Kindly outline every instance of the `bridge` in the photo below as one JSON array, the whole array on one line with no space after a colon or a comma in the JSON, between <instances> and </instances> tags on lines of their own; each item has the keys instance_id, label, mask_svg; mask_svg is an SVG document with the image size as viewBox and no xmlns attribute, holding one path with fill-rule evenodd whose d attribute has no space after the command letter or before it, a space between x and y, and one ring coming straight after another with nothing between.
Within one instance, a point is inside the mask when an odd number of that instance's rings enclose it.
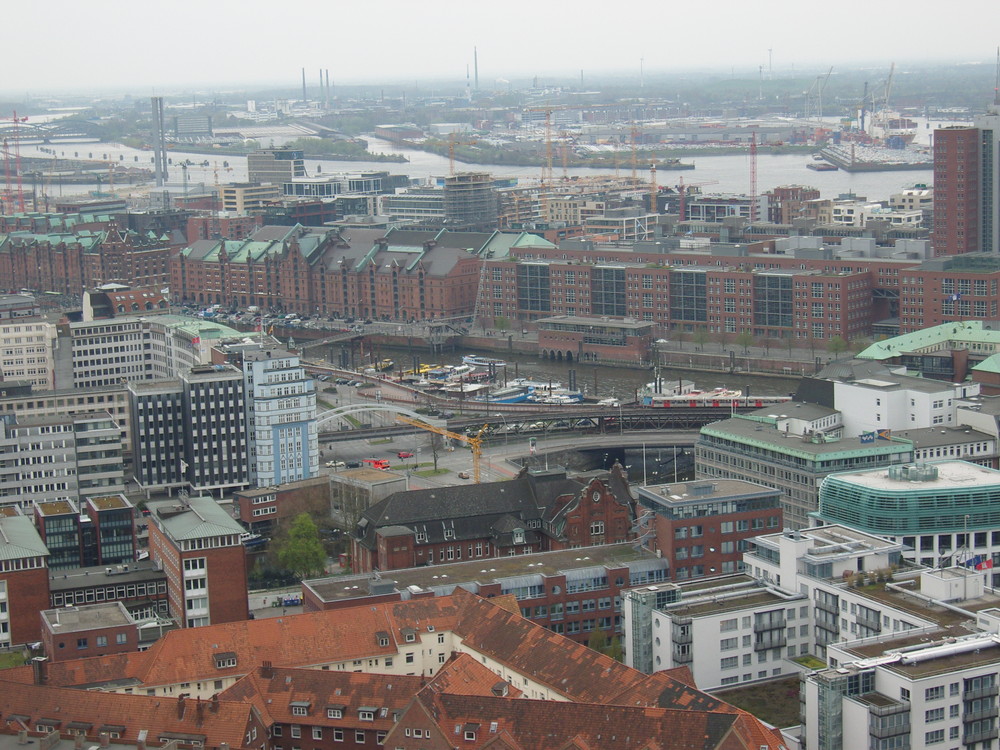
<instances>
[{"instance_id":1,"label":"bridge","mask_svg":"<svg viewBox=\"0 0 1000 750\"><path fill-rule=\"evenodd\" d=\"M536 436L540 437L561 432L571 432L584 435L620 435L633 431L696 431L707 424L728 418L733 415L753 411L759 407L679 407L667 409L640 407L603 408L561 406L558 411L547 410L543 412L460 417L447 420L447 429L453 432L477 431L487 424L486 440L492 441L505 436L510 438ZM385 426L350 429L343 427L338 431L320 431L320 439L323 443L390 437L418 433L421 429L405 425ZM323 424L350 414L380 412L401 414L436 425L445 423L396 405L382 403L377 405L356 405L331 410L320 415ZM357 411L341 411L352 408Z\"/></svg>"}]
</instances>

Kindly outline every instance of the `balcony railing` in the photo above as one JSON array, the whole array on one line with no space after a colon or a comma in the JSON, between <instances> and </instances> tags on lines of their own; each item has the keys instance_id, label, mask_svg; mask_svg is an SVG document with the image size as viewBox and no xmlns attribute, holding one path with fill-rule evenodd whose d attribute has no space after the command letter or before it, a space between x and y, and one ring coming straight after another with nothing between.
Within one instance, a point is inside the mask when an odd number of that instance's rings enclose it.
<instances>
[{"instance_id":1,"label":"balcony railing","mask_svg":"<svg viewBox=\"0 0 1000 750\"><path fill-rule=\"evenodd\" d=\"M963 692L963 700L972 700L985 697L997 696L1000 692L1000 685L996 684L978 688L968 689Z\"/></svg>"}]
</instances>

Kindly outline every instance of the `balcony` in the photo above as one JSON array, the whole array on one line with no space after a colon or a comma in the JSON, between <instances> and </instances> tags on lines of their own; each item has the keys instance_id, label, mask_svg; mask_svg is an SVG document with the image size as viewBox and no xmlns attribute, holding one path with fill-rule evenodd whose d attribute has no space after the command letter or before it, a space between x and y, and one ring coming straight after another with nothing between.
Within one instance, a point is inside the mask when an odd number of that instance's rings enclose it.
<instances>
[{"instance_id":1,"label":"balcony","mask_svg":"<svg viewBox=\"0 0 1000 750\"><path fill-rule=\"evenodd\" d=\"M973 700L979 698L997 696L1000 692L1000 685L995 684L978 688L968 689L963 692L963 700Z\"/></svg>"},{"instance_id":2,"label":"balcony","mask_svg":"<svg viewBox=\"0 0 1000 750\"><path fill-rule=\"evenodd\" d=\"M839 618L840 614L839 602L829 602L822 600L817 600L814 602L816 609L832 614Z\"/></svg>"},{"instance_id":3,"label":"balcony","mask_svg":"<svg viewBox=\"0 0 1000 750\"><path fill-rule=\"evenodd\" d=\"M877 633L881 632L882 627L881 622L881 616L869 616L858 614L856 618L857 623Z\"/></svg>"},{"instance_id":4,"label":"balcony","mask_svg":"<svg viewBox=\"0 0 1000 750\"><path fill-rule=\"evenodd\" d=\"M1000 714L1000 709L995 705L994 705L974 711L966 711L963 715L963 721L967 723L978 720L996 717Z\"/></svg>"},{"instance_id":5,"label":"balcony","mask_svg":"<svg viewBox=\"0 0 1000 750\"><path fill-rule=\"evenodd\" d=\"M962 742L967 745L971 743L994 739L1000 736L1000 732L995 726L990 728L967 732L963 735Z\"/></svg>"},{"instance_id":6,"label":"balcony","mask_svg":"<svg viewBox=\"0 0 1000 750\"><path fill-rule=\"evenodd\" d=\"M672 657L674 662L677 664L687 664L692 662L692 654L690 650L686 652L681 652L674 648Z\"/></svg>"},{"instance_id":7,"label":"balcony","mask_svg":"<svg viewBox=\"0 0 1000 750\"><path fill-rule=\"evenodd\" d=\"M783 632L781 634L767 639L756 640L754 644L754 651L756 652L768 650L776 648L784 648L787 644L787 640Z\"/></svg>"},{"instance_id":8,"label":"balcony","mask_svg":"<svg viewBox=\"0 0 1000 750\"><path fill-rule=\"evenodd\" d=\"M902 735L908 735L911 730L911 726L908 716L905 722L873 721L869 723L869 732L870 736L878 739L884 739L895 736Z\"/></svg>"},{"instance_id":9,"label":"balcony","mask_svg":"<svg viewBox=\"0 0 1000 750\"><path fill-rule=\"evenodd\" d=\"M772 620L767 622L755 623L753 629L755 633L760 633L772 630L784 630L786 626L786 622L783 618L779 620Z\"/></svg>"}]
</instances>

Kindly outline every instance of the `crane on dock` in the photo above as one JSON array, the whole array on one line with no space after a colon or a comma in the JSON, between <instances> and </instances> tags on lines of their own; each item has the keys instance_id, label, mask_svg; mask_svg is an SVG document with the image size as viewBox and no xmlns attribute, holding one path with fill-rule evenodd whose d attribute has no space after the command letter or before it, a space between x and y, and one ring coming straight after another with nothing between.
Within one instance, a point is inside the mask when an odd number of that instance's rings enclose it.
<instances>
[{"instance_id":1,"label":"crane on dock","mask_svg":"<svg viewBox=\"0 0 1000 750\"><path fill-rule=\"evenodd\" d=\"M481 480L481 461L483 449L482 435L488 428L489 424L484 424L474 436L452 432L442 427L438 427L425 422L398 415L395 420L454 440L462 441L469 445L473 458L473 480L477 485Z\"/></svg>"}]
</instances>

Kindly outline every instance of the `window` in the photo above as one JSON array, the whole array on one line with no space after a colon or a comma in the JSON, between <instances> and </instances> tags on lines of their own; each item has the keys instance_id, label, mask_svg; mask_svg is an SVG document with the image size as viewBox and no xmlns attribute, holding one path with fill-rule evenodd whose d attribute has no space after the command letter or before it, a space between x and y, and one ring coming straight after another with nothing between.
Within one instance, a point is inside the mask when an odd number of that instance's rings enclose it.
<instances>
[{"instance_id":1,"label":"window","mask_svg":"<svg viewBox=\"0 0 1000 750\"><path fill-rule=\"evenodd\" d=\"M720 631L725 632L737 629L738 627L738 618L733 618L720 621Z\"/></svg>"},{"instance_id":2,"label":"window","mask_svg":"<svg viewBox=\"0 0 1000 750\"><path fill-rule=\"evenodd\" d=\"M943 720L945 717L945 710L943 706L939 708L936 708L925 711L925 722L929 723Z\"/></svg>"},{"instance_id":3,"label":"window","mask_svg":"<svg viewBox=\"0 0 1000 750\"><path fill-rule=\"evenodd\" d=\"M323 732L321 727L312 727L312 738L315 740L323 740Z\"/></svg>"},{"instance_id":4,"label":"window","mask_svg":"<svg viewBox=\"0 0 1000 750\"><path fill-rule=\"evenodd\" d=\"M374 721L374 711L364 710L359 710L359 721Z\"/></svg>"},{"instance_id":5,"label":"window","mask_svg":"<svg viewBox=\"0 0 1000 750\"><path fill-rule=\"evenodd\" d=\"M377 731L376 735L377 745L384 745L385 739L388 732L384 731Z\"/></svg>"},{"instance_id":6,"label":"window","mask_svg":"<svg viewBox=\"0 0 1000 750\"><path fill-rule=\"evenodd\" d=\"M116 636L116 644L125 644L127 641L127 633L118 633Z\"/></svg>"},{"instance_id":7,"label":"window","mask_svg":"<svg viewBox=\"0 0 1000 750\"><path fill-rule=\"evenodd\" d=\"M327 718L334 719L340 719L343 717L343 713L342 709L338 708L327 708Z\"/></svg>"},{"instance_id":8,"label":"window","mask_svg":"<svg viewBox=\"0 0 1000 750\"><path fill-rule=\"evenodd\" d=\"M936 744L944 741L945 737L944 729L940 729L925 733L925 744Z\"/></svg>"},{"instance_id":9,"label":"window","mask_svg":"<svg viewBox=\"0 0 1000 750\"><path fill-rule=\"evenodd\" d=\"M96 636L96 647L105 647L108 645L108 641L107 636L101 635Z\"/></svg>"},{"instance_id":10,"label":"window","mask_svg":"<svg viewBox=\"0 0 1000 750\"><path fill-rule=\"evenodd\" d=\"M308 714L307 707L303 705L292 705L291 712L293 716L305 716Z\"/></svg>"},{"instance_id":11,"label":"window","mask_svg":"<svg viewBox=\"0 0 1000 750\"><path fill-rule=\"evenodd\" d=\"M940 699L944 697L944 686L938 686L934 687L928 688L925 691L925 700L935 700Z\"/></svg>"},{"instance_id":12,"label":"window","mask_svg":"<svg viewBox=\"0 0 1000 750\"><path fill-rule=\"evenodd\" d=\"M88 638L77 638L77 649L84 649L88 648Z\"/></svg>"},{"instance_id":13,"label":"window","mask_svg":"<svg viewBox=\"0 0 1000 750\"><path fill-rule=\"evenodd\" d=\"M339 728L333 728L333 737L334 741L340 742L344 741L344 730Z\"/></svg>"},{"instance_id":14,"label":"window","mask_svg":"<svg viewBox=\"0 0 1000 750\"><path fill-rule=\"evenodd\" d=\"M301 738L301 725L291 725L290 729L290 733L292 738Z\"/></svg>"},{"instance_id":15,"label":"window","mask_svg":"<svg viewBox=\"0 0 1000 750\"><path fill-rule=\"evenodd\" d=\"M728 657L722 658L720 662L720 666L722 670L737 668L739 664L739 658L734 656L732 657Z\"/></svg>"},{"instance_id":16,"label":"window","mask_svg":"<svg viewBox=\"0 0 1000 750\"><path fill-rule=\"evenodd\" d=\"M365 736L366 734L364 730L355 730L355 742L358 744L365 744Z\"/></svg>"}]
</instances>

